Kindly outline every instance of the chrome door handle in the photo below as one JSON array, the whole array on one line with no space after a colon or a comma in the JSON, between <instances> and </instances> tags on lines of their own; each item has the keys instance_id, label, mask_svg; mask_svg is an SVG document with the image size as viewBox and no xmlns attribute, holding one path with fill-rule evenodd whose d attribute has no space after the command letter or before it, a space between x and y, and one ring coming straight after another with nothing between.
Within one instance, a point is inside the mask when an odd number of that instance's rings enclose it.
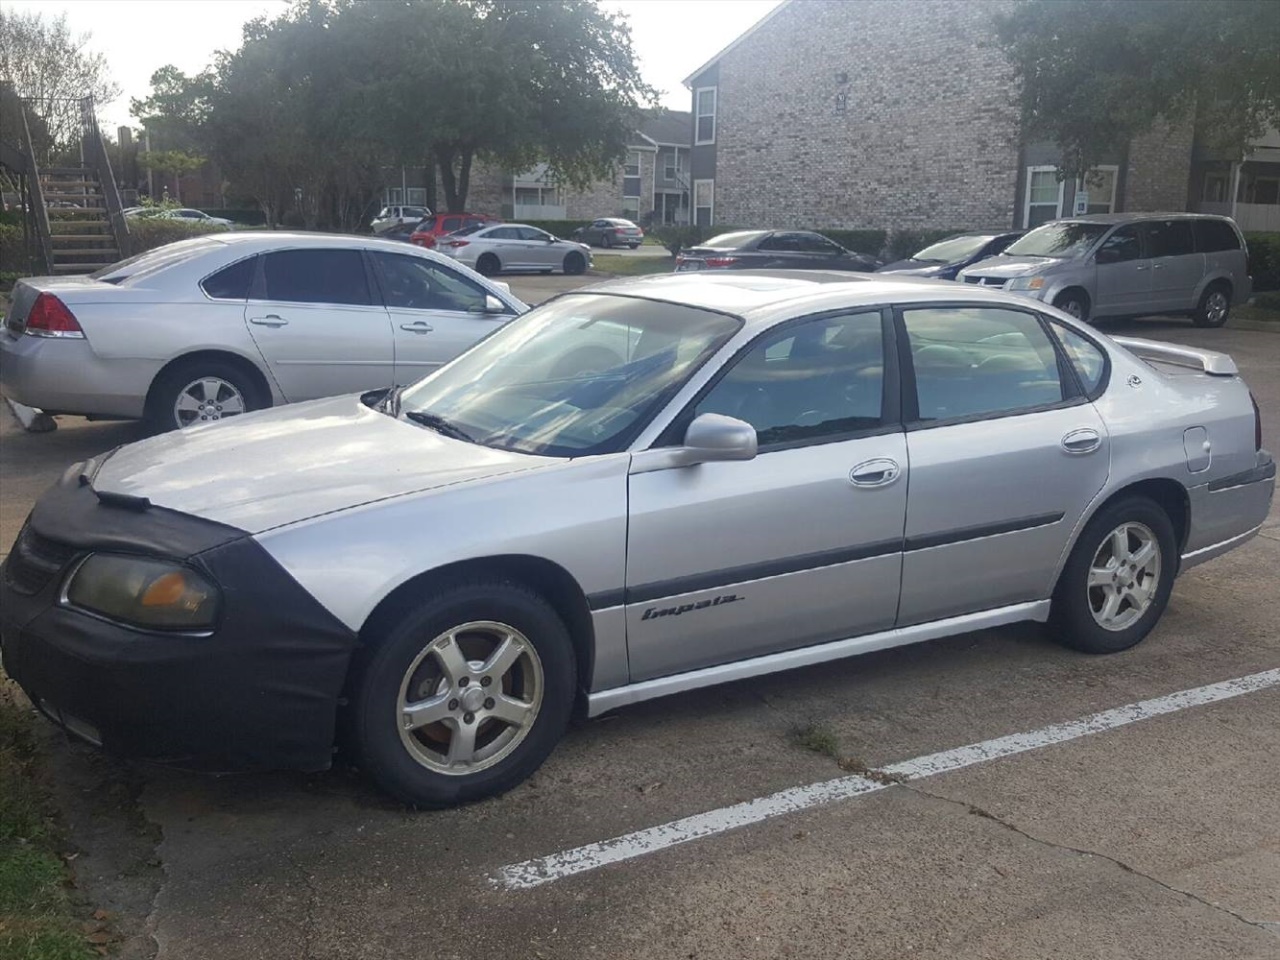
<instances>
[{"instance_id":1,"label":"chrome door handle","mask_svg":"<svg viewBox=\"0 0 1280 960\"><path fill-rule=\"evenodd\" d=\"M288 320L274 314L271 314L264 317L254 317L250 318L250 322L257 325L272 327L280 327L288 324Z\"/></svg>"},{"instance_id":2,"label":"chrome door handle","mask_svg":"<svg viewBox=\"0 0 1280 960\"><path fill-rule=\"evenodd\" d=\"M855 486L864 487L874 487L887 485L896 480L901 473L901 469L897 462L887 458L876 458L859 464L852 469L849 476L850 480Z\"/></svg>"},{"instance_id":3,"label":"chrome door handle","mask_svg":"<svg viewBox=\"0 0 1280 960\"><path fill-rule=\"evenodd\" d=\"M432 332L433 327L424 321L415 321L417 322L401 324L400 327L403 330L414 333L427 333Z\"/></svg>"},{"instance_id":4,"label":"chrome door handle","mask_svg":"<svg viewBox=\"0 0 1280 960\"><path fill-rule=\"evenodd\" d=\"M1155 270L1164 269L1165 265L1163 264L1157 263L1152 265L1152 269Z\"/></svg>"},{"instance_id":5,"label":"chrome door handle","mask_svg":"<svg viewBox=\"0 0 1280 960\"><path fill-rule=\"evenodd\" d=\"M1101 445L1101 435L1095 430L1091 428L1081 428L1070 432L1062 438L1061 446L1064 451L1071 454L1086 454L1096 451Z\"/></svg>"},{"instance_id":6,"label":"chrome door handle","mask_svg":"<svg viewBox=\"0 0 1280 960\"><path fill-rule=\"evenodd\" d=\"M1138 265L1135 267L1135 271L1144 271L1148 269L1148 265Z\"/></svg>"}]
</instances>

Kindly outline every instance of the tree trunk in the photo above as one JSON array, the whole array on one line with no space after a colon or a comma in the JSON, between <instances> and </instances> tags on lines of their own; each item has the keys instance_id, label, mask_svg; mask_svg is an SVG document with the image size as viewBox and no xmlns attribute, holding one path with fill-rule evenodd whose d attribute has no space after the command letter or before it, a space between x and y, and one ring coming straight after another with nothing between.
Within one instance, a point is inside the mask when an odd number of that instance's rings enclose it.
<instances>
[{"instance_id":1,"label":"tree trunk","mask_svg":"<svg viewBox=\"0 0 1280 960\"><path fill-rule=\"evenodd\" d=\"M425 156L423 164L425 175L426 205L434 214L438 209L437 182L437 162L434 152L428 151Z\"/></svg>"},{"instance_id":2,"label":"tree trunk","mask_svg":"<svg viewBox=\"0 0 1280 960\"><path fill-rule=\"evenodd\" d=\"M458 154L452 149L438 149L436 153L444 189L447 211L453 213L465 212L474 148L467 147L462 150L460 160L460 170L455 170L454 161Z\"/></svg>"},{"instance_id":3,"label":"tree trunk","mask_svg":"<svg viewBox=\"0 0 1280 960\"><path fill-rule=\"evenodd\" d=\"M450 211L454 210L457 197L457 182L453 165L453 152L449 150L436 150L436 157L441 177L441 182L444 190L446 207Z\"/></svg>"}]
</instances>

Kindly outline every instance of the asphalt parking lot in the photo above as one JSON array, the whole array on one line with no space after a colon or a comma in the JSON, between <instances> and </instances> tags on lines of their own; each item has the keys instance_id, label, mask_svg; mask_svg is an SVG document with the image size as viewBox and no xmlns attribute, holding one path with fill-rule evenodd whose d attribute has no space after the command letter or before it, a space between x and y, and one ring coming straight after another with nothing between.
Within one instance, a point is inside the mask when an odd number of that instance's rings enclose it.
<instances>
[{"instance_id":1,"label":"asphalt parking lot","mask_svg":"<svg viewBox=\"0 0 1280 960\"><path fill-rule=\"evenodd\" d=\"M1280 955L1280 514L1274 508L1265 530L1246 546L1183 576L1162 623L1145 643L1122 655L1092 659L1053 646L1033 625L1002 628L650 702L577 727L533 779L502 798L447 812L409 812L372 791L354 772L212 778L108 760L45 729L57 790L78 852L73 865L89 899L119 915L122 956L182 960L260 958L732 958L1270 958ZM35 496L70 463L142 435L136 426L63 418L54 434L25 434L0 404L0 552L9 548ZM1260 402L1266 447L1280 451L1280 333L1193 329L1184 321L1148 320L1106 329L1204 346L1232 353ZM564 287L560 278L509 278L517 295L533 303Z\"/></svg>"}]
</instances>

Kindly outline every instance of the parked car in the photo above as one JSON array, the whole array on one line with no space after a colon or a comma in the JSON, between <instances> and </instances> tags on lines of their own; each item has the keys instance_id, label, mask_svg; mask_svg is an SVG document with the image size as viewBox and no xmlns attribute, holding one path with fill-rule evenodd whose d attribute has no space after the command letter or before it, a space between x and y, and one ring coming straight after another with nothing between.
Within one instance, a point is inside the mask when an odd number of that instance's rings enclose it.
<instances>
[{"instance_id":1,"label":"parked car","mask_svg":"<svg viewBox=\"0 0 1280 960\"><path fill-rule=\"evenodd\" d=\"M233 225L233 221L225 218L215 217L193 208L130 207L122 211L127 218L137 217L178 220L212 226L229 227Z\"/></svg>"},{"instance_id":2,"label":"parked car","mask_svg":"<svg viewBox=\"0 0 1280 960\"><path fill-rule=\"evenodd\" d=\"M484 225L500 223L498 219L484 214L462 213L448 213L428 216L416 224L409 238L410 242L429 249L434 248L441 237L476 224Z\"/></svg>"},{"instance_id":3,"label":"parked car","mask_svg":"<svg viewBox=\"0 0 1280 960\"><path fill-rule=\"evenodd\" d=\"M386 230L396 226L411 224L415 224L431 214L430 210L424 206L402 205L390 205L381 209L371 223L371 229L376 234L380 234Z\"/></svg>"},{"instance_id":4,"label":"parked car","mask_svg":"<svg viewBox=\"0 0 1280 960\"><path fill-rule=\"evenodd\" d=\"M876 272L951 280L955 280L960 270L975 264L1002 251L1025 232L1021 230L985 230L956 234L926 247L908 258L890 263L879 268Z\"/></svg>"},{"instance_id":5,"label":"parked car","mask_svg":"<svg viewBox=\"0 0 1280 960\"><path fill-rule=\"evenodd\" d=\"M196 237L149 251L82 277L23 278L14 288L12 308L0 332L0 384L11 399L47 411L110 418L147 418L159 429L191 426L278 404L411 382L444 363L527 308L502 284L496 284L435 253L375 238L269 232L239 232Z\"/></svg>"},{"instance_id":6,"label":"parked car","mask_svg":"<svg viewBox=\"0 0 1280 960\"><path fill-rule=\"evenodd\" d=\"M583 274L592 264L591 250L587 245L559 238L538 228L522 224L473 224L443 238L437 243L437 250L473 268L482 275L491 276L507 270L550 272L559 270L568 275Z\"/></svg>"},{"instance_id":7,"label":"parked car","mask_svg":"<svg viewBox=\"0 0 1280 960\"><path fill-rule=\"evenodd\" d=\"M588 225L575 230L572 235L572 239L590 246L601 246L607 249L616 246L627 246L631 249L637 249L644 241L644 231L632 221L619 218L601 218L593 221Z\"/></svg>"},{"instance_id":8,"label":"parked car","mask_svg":"<svg viewBox=\"0 0 1280 960\"><path fill-rule=\"evenodd\" d=\"M1050 303L1083 320L1158 314L1189 314L1197 326L1220 327L1227 322L1231 304L1248 300L1253 282L1248 273L1245 240L1233 220L1220 216L1193 214L1099 214L1052 221L1027 233L998 256L961 271L960 281L1003 288Z\"/></svg>"},{"instance_id":9,"label":"parked car","mask_svg":"<svg viewBox=\"0 0 1280 960\"><path fill-rule=\"evenodd\" d=\"M715 269L820 269L854 271L875 271L882 263L875 258L848 250L820 234L806 231L741 231L717 236L700 245L685 250L677 256L675 270L679 272Z\"/></svg>"},{"instance_id":10,"label":"parked car","mask_svg":"<svg viewBox=\"0 0 1280 960\"><path fill-rule=\"evenodd\" d=\"M1058 640L1085 653L1112 653L1137 645L1159 621L1179 573L1239 546L1260 530L1274 496L1275 462L1261 447L1259 413L1229 357L1206 350L1101 336L1055 308L979 287L749 273L641 278L568 293L532 310L407 390L326 399L134 444L71 468L36 505L0 575L4 668L55 723L116 753L233 767L327 767L340 722L363 770L394 796L417 806L446 806L502 792L529 776L555 747L577 703L591 716L650 698L1015 621L1046 621ZM613 357L573 374L585 342Z\"/></svg>"}]
</instances>

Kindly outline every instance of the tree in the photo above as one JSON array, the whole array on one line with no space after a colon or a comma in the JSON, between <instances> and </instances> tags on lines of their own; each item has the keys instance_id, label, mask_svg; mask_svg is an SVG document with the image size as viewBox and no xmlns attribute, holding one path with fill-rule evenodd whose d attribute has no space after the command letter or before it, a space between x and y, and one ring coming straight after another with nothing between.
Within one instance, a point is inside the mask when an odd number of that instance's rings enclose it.
<instances>
[{"instance_id":1,"label":"tree","mask_svg":"<svg viewBox=\"0 0 1280 960\"><path fill-rule=\"evenodd\" d=\"M174 182L174 200L181 202L181 186L180 182L182 177L200 170L207 160L203 157L177 150L144 152L139 158L140 165L164 176L172 177Z\"/></svg>"},{"instance_id":2,"label":"tree","mask_svg":"<svg viewBox=\"0 0 1280 960\"><path fill-rule=\"evenodd\" d=\"M68 28L65 13L49 19L41 13L12 12L0 7L0 79L8 81L20 98L37 101L32 112L42 117L55 144L62 147L79 138L80 113L76 100L91 95L98 104L109 103L119 95L119 87L111 80L104 55L89 49L90 34L73 35Z\"/></svg>"},{"instance_id":3,"label":"tree","mask_svg":"<svg viewBox=\"0 0 1280 960\"><path fill-rule=\"evenodd\" d=\"M1055 141L1061 149L1063 175L1082 175L1107 155L1118 153L1132 140L1164 121L1176 124L1195 122L1200 140L1237 157L1248 143L1280 120L1280 13L1274 0L1079 0L1026 0L998 19L996 38L1012 62L1026 137Z\"/></svg>"}]
</instances>

